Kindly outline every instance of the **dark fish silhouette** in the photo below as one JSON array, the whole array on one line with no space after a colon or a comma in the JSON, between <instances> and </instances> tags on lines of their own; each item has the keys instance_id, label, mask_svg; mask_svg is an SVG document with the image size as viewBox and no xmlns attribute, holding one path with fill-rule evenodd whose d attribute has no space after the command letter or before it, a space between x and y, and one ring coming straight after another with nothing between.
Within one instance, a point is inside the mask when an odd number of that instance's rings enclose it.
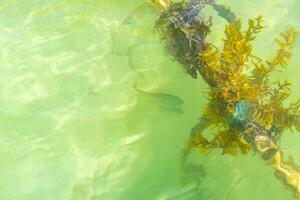
<instances>
[{"instance_id":1,"label":"dark fish silhouette","mask_svg":"<svg viewBox=\"0 0 300 200\"><path fill-rule=\"evenodd\" d=\"M230 23L235 22L237 18L235 14L230 10L230 8L223 5L217 4L212 4L212 6L218 13L218 15L224 18Z\"/></svg>"},{"instance_id":2,"label":"dark fish silhouette","mask_svg":"<svg viewBox=\"0 0 300 200\"><path fill-rule=\"evenodd\" d=\"M182 110L181 106L184 102L182 99L177 96L172 95L164 93L153 93L144 91L138 88L137 89L137 84L134 84L133 86L135 90L145 98L158 105L159 109L163 111L169 111L174 112L179 114L183 114L183 110Z\"/></svg>"}]
</instances>

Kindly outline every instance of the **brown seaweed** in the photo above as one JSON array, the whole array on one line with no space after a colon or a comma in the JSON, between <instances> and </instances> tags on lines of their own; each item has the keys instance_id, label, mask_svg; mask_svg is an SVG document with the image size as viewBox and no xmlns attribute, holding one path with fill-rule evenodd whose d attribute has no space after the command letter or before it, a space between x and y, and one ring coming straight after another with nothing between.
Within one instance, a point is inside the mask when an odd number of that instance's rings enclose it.
<instances>
[{"instance_id":1,"label":"brown seaweed","mask_svg":"<svg viewBox=\"0 0 300 200\"><path fill-rule=\"evenodd\" d=\"M246 154L252 149L259 154L274 170L277 176L288 186L294 190L296 196L300 198L300 172L296 164L289 162L283 162L282 153L277 143L284 131L288 129L300 131L300 99L286 106L286 101L291 93L291 84L289 80L272 82L271 74L288 66L296 35L296 31L290 27L286 28L275 40L278 46L272 59L264 60L253 53L253 42L264 28L262 15L248 21L248 26L247 30L242 30L240 21L229 8L210 2L221 16L229 22L225 27L225 35L223 47L219 48L205 40L210 31L212 24L211 18L206 20L198 15L201 10L194 10L194 1L171 3L161 14L157 21L156 25L166 43L170 53L184 68L192 78L202 77L210 88L208 94L209 101L202 114L200 123L193 128L187 150L184 155L185 160L191 150L197 149L202 153L207 153L215 149L220 149L222 153L234 155L238 153ZM203 133L209 127L216 127L216 132L211 139L206 138ZM204 4L198 7L203 8Z\"/></svg>"}]
</instances>

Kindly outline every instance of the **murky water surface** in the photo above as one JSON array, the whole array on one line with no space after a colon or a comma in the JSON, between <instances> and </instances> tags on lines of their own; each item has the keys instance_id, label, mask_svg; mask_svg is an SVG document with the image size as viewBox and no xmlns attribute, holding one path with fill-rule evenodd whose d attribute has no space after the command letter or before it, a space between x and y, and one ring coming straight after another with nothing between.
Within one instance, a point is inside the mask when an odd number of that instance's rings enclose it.
<instances>
[{"instance_id":1,"label":"murky water surface","mask_svg":"<svg viewBox=\"0 0 300 200\"><path fill-rule=\"evenodd\" d=\"M217 200L284 200L293 200L293 195L275 177L272 170L257 156L251 153L246 156L223 156L217 151L204 157L195 153L191 157L187 166L181 167L181 152L187 141L190 129L196 124L206 100L205 93L207 87L203 81L190 79L176 63L165 53L163 41L153 31L153 23L156 17L156 11L146 1L138 0L0 0L0 7L0 181L0 199L7 200L152 200L190 200L194 199ZM238 1L222 0L218 2L230 6L241 18L243 22L260 14L264 16L266 28L256 41L254 52L268 58L275 51L273 39L286 25L291 25L300 30L299 12L300 2L296 0L248 0ZM279 76L293 80L293 98L299 96L300 79L299 81L300 41L298 38L295 48L294 55L288 69ZM286 154L293 156L295 161L300 163L300 134L284 134L280 144ZM214 16L214 26L209 40L221 45L225 21L217 16L212 9L208 8L205 13Z\"/></svg>"}]
</instances>

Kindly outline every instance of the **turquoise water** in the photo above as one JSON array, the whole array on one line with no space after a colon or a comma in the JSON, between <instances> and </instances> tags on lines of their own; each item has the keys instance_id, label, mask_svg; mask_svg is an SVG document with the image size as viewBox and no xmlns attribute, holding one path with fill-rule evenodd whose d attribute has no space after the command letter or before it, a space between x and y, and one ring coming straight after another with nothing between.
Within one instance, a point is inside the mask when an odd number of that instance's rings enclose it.
<instances>
[{"instance_id":1,"label":"turquoise water","mask_svg":"<svg viewBox=\"0 0 300 200\"><path fill-rule=\"evenodd\" d=\"M189 164L182 168L181 161L182 150L188 139L190 130L196 123L206 102L205 94L207 87L202 80L193 80L185 74L181 68L165 51L163 42L153 31L153 23L158 13L144 0L19 0L5 1L1 0L0 5L0 109L0 200L133 200L137 199L150 200L188 200L192 199L233 200L249 199L266 200L289 200L295 199L292 194L274 175L272 170L259 157L251 153L245 156L222 156L218 150L204 157L195 152L189 159ZM275 45L273 39L287 25L291 25L300 30L299 14L300 2L296 0L267 0L261 1L247 0L239 1L221 0L217 2L230 6L245 23L248 18L263 14L266 28L255 41L255 53L267 58L273 54ZM300 83L299 76L300 40L297 39L293 57L289 66L283 73L276 75L281 78L287 77L293 81L293 99L300 95L299 91ZM296 133L286 133L282 138L280 145L286 155L290 155L300 164L300 135ZM212 9L208 8L204 12L214 16L214 26L209 40L221 46L225 21L217 16Z\"/></svg>"}]
</instances>

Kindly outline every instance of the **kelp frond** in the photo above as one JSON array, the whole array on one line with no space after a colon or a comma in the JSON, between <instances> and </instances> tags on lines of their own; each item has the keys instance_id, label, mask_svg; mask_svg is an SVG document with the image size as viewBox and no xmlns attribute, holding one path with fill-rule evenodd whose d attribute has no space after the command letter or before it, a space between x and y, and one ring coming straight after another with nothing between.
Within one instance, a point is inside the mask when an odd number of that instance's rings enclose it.
<instances>
[{"instance_id":1,"label":"kelp frond","mask_svg":"<svg viewBox=\"0 0 300 200\"><path fill-rule=\"evenodd\" d=\"M204 51L199 53L199 59L204 69L202 70L206 71L205 75L210 76L209 80L212 82L220 81L222 74L238 74L243 73L245 69L248 65L248 61L253 59L258 60L262 60L261 59L252 55L252 46L251 41L253 41L258 33L263 29L262 22L262 17L260 16L253 20L249 20L248 28L246 32L241 31L241 24L240 20L238 20L225 26L225 31L224 46L222 50L217 49L212 45L209 44L207 49ZM214 76L211 74L215 74Z\"/></svg>"},{"instance_id":2,"label":"kelp frond","mask_svg":"<svg viewBox=\"0 0 300 200\"><path fill-rule=\"evenodd\" d=\"M275 38L276 43L279 47L274 57L270 60L265 62L266 63L260 62L261 63L255 65L255 67L253 71L253 78L258 81L263 81L263 80L268 78L271 73L277 70L278 67L286 67L291 56L291 53L296 35L297 35L296 31L293 28L289 27L286 30L280 33L280 37Z\"/></svg>"},{"instance_id":3,"label":"kelp frond","mask_svg":"<svg viewBox=\"0 0 300 200\"><path fill-rule=\"evenodd\" d=\"M289 60L291 56L291 51L293 47L294 41L297 34L295 30L292 28L290 27L285 30L285 31L280 33L281 38L276 38L275 40L278 45L279 45L279 50L278 48L277 53L273 59L269 62L268 63L271 67L275 67L275 66L279 65L284 67L287 66Z\"/></svg>"},{"instance_id":4,"label":"kelp frond","mask_svg":"<svg viewBox=\"0 0 300 200\"><path fill-rule=\"evenodd\" d=\"M198 133L197 135L190 144L190 148L198 148L200 153L202 154L206 154L210 152L215 149L220 149L222 152L222 154L227 154L234 155L240 152L243 154L245 154L249 152L250 148L249 144L247 144L241 136L241 133L236 129L224 129L226 130L221 130L215 134L213 139L209 140L202 135L202 133Z\"/></svg>"},{"instance_id":5,"label":"kelp frond","mask_svg":"<svg viewBox=\"0 0 300 200\"><path fill-rule=\"evenodd\" d=\"M251 41L255 39L257 34L263 30L264 26L262 26L263 19L261 15L259 16L254 19L249 19L248 22L248 30L246 32L246 39L247 41Z\"/></svg>"}]
</instances>

